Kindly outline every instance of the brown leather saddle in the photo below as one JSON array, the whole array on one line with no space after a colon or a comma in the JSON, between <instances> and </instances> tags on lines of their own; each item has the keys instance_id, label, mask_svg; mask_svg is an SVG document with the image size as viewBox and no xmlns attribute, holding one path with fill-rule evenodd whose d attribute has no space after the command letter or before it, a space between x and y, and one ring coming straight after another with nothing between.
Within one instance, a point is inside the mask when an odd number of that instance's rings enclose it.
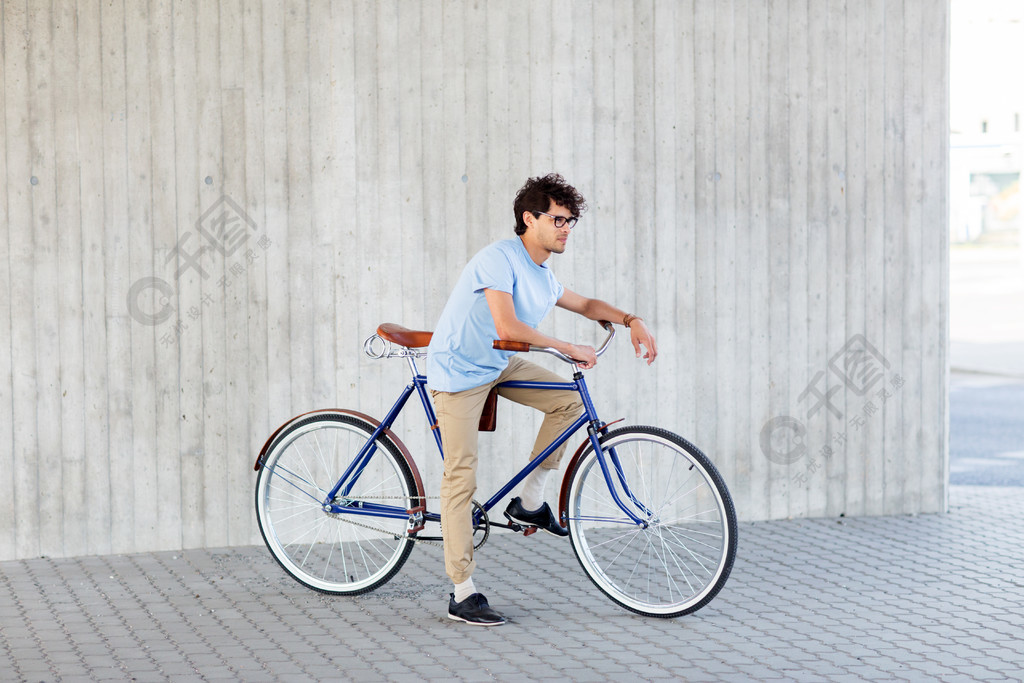
<instances>
[{"instance_id":1,"label":"brown leather saddle","mask_svg":"<svg viewBox=\"0 0 1024 683\"><path fill-rule=\"evenodd\" d=\"M428 346L432 337L432 332L426 331L413 330L394 323L383 323L377 329L377 335L386 341L408 348L423 348ZM486 399L479 423L479 431L492 432L496 430L497 398L497 387L491 389Z\"/></svg>"}]
</instances>

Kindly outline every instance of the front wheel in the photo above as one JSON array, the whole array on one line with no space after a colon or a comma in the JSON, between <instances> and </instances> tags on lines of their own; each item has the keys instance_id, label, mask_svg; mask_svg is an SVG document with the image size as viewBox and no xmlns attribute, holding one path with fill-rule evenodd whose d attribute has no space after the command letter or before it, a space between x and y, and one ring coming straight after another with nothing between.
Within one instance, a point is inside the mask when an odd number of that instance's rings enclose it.
<instances>
[{"instance_id":1,"label":"front wheel","mask_svg":"<svg viewBox=\"0 0 1024 683\"><path fill-rule=\"evenodd\" d=\"M620 606L643 615L669 618L691 613L706 605L723 587L734 563L737 541L737 523L733 502L717 470L701 451L674 433L651 427L627 427L609 432L600 439L608 475L621 501L642 523L637 525L612 499L600 457L590 446L570 476L567 519L572 546L583 569L600 590Z\"/></svg>"},{"instance_id":2,"label":"front wheel","mask_svg":"<svg viewBox=\"0 0 1024 683\"><path fill-rule=\"evenodd\" d=\"M332 513L326 497L374 433L374 425L346 414L321 413L300 419L282 431L267 452L257 480L255 502L259 528L272 555L287 573L305 586L325 593L356 595L373 589L388 581L406 561L415 542L407 536L408 518L349 513ZM406 511L418 505L414 476L398 448L383 435L373 444L373 453L350 489L343 492L344 505L357 511L368 503Z\"/></svg>"}]
</instances>

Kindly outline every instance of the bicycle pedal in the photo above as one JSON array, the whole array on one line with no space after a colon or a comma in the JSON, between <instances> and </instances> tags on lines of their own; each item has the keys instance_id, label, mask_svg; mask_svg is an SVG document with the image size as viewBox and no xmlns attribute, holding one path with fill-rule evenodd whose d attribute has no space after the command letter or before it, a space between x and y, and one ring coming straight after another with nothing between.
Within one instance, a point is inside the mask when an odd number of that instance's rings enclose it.
<instances>
[{"instance_id":1,"label":"bicycle pedal","mask_svg":"<svg viewBox=\"0 0 1024 683\"><path fill-rule=\"evenodd\" d=\"M506 511L504 514L508 522L508 528L515 532L519 532L524 530L524 527L512 519L512 518Z\"/></svg>"},{"instance_id":2,"label":"bicycle pedal","mask_svg":"<svg viewBox=\"0 0 1024 683\"><path fill-rule=\"evenodd\" d=\"M532 526L534 527L528 527L524 529L523 530L523 534L524 536L528 536L532 534L537 532L539 529L539 527Z\"/></svg>"}]
</instances>

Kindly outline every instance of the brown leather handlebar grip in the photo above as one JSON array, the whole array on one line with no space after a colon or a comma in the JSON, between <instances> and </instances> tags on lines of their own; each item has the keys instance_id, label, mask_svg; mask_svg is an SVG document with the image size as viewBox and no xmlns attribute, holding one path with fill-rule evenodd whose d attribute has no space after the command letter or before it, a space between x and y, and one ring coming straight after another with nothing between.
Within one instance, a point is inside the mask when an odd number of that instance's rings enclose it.
<instances>
[{"instance_id":1,"label":"brown leather handlebar grip","mask_svg":"<svg viewBox=\"0 0 1024 683\"><path fill-rule=\"evenodd\" d=\"M528 352L530 349L530 343L502 340L494 340L492 345L494 349L498 350L518 352Z\"/></svg>"}]
</instances>

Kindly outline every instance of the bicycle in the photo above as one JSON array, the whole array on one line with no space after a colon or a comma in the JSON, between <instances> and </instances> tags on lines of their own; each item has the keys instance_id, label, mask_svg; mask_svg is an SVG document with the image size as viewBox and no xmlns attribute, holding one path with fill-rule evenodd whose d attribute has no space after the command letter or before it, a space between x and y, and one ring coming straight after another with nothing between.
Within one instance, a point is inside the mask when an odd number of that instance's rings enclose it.
<instances>
[{"instance_id":1,"label":"bicycle","mask_svg":"<svg viewBox=\"0 0 1024 683\"><path fill-rule=\"evenodd\" d=\"M474 547L482 547L494 527L530 534L537 529L491 520L488 513L544 459L585 426L588 434L568 463L559 494L559 522L568 527L570 543L585 573L604 594L620 606L641 615L670 618L692 613L709 603L724 586L734 562L737 543L737 521L731 497L717 469L699 449L674 433L654 427L628 426L612 429L599 418L577 362L554 349L496 340L493 348L519 352L533 351L551 354L573 367L571 383L507 382L507 387L578 391L585 412L544 450L484 503L474 502ZM352 410L334 409L304 413L285 423L270 436L257 457L256 510L260 531L273 557L288 574L308 588L330 594L357 595L384 585L400 570L417 542L440 542L443 536L428 533L427 524L440 524L440 515L428 509L429 498L413 456L390 427L415 392L419 397L442 459L443 448L425 376L418 371L415 360L424 357L432 334L386 323L364 342L364 352L372 358L405 358L413 376L382 421ZM602 355L616 333L610 323L600 322L609 334L595 353Z\"/></svg>"}]
</instances>

